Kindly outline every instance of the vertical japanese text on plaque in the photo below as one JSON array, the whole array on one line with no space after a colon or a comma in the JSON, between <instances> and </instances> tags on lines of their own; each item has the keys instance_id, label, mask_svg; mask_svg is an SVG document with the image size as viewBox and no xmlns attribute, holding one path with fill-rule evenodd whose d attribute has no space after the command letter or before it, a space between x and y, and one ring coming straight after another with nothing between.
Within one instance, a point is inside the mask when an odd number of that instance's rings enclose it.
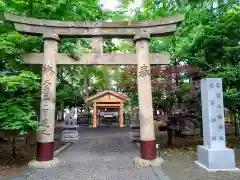
<instances>
[{"instance_id":1,"label":"vertical japanese text on plaque","mask_svg":"<svg viewBox=\"0 0 240 180\"><path fill-rule=\"evenodd\" d=\"M211 105L213 109L211 110L217 114L213 117L212 117L211 121L214 125L214 129L217 129L216 134L215 136L215 132L212 136L211 140L213 141L220 140L218 141L223 141L224 139L223 135L221 135L223 130L224 130L224 120L222 114L222 108L221 97L222 97L220 92L213 92L216 91L220 91L218 90L221 86L220 83L215 83L217 84L211 83L210 82L209 86L211 90L211 93L213 93L216 95L210 96L210 105ZM214 89L215 87L216 89L216 90ZM218 134L220 135L217 135Z\"/></svg>"}]
</instances>

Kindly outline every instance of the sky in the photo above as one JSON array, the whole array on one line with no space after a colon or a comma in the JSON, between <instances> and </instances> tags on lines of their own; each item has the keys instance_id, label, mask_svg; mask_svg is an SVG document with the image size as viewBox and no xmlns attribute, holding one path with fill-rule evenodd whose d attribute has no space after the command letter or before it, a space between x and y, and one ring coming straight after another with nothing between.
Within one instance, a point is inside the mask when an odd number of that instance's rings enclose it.
<instances>
[{"instance_id":1,"label":"sky","mask_svg":"<svg viewBox=\"0 0 240 180\"><path fill-rule=\"evenodd\" d=\"M121 0L99 0L100 4L101 4L103 9L108 10L115 11L121 9ZM134 9L138 7L141 7L143 3L144 0L134 0L134 1L129 7L129 9Z\"/></svg>"}]
</instances>

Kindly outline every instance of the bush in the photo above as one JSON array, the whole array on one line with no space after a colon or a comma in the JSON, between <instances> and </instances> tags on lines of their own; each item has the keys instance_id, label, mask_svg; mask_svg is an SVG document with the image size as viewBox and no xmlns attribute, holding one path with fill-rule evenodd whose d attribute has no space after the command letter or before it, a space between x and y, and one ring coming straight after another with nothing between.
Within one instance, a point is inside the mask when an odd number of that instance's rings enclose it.
<instances>
[{"instance_id":1,"label":"bush","mask_svg":"<svg viewBox=\"0 0 240 180\"><path fill-rule=\"evenodd\" d=\"M33 109L32 104L34 98L34 94L38 92L40 86L39 79L36 75L31 72L25 71L21 71L18 75L14 75L4 76L0 77L0 87L1 91L0 98L0 129L7 131L17 131L21 134L25 134L29 130L36 130L38 127L37 117Z\"/></svg>"}]
</instances>

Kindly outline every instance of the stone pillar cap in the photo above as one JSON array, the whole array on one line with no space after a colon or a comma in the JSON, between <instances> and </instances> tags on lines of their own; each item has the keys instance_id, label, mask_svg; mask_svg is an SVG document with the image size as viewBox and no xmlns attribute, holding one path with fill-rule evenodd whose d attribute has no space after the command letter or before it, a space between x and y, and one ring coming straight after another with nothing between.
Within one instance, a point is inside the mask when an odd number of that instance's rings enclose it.
<instances>
[{"instance_id":1,"label":"stone pillar cap","mask_svg":"<svg viewBox=\"0 0 240 180\"><path fill-rule=\"evenodd\" d=\"M136 33L133 39L134 43L135 42L139 40L150 40L150 38L151 38L149 33L147 32L141 31L143 32Z\"/></svg>"},{"instance_id":2,"label":"stone pillar cap","mask_svg":"<svg viewBox=\"0 0 240 180\"><path fill-rule=\"evenodd\" d=\"M60 41L60 37L56 34L52 33L45 33L44 35L43 33L43 38L44 40L48 39L55 40L59 42Z\"/></svg>"}]
</instances>

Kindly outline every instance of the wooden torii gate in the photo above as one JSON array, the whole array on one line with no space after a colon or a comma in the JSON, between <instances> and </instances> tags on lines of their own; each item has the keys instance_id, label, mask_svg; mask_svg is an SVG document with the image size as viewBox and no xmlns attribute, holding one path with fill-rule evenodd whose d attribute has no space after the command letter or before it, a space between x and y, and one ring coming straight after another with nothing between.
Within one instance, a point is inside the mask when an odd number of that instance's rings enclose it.
<instances>
[{"instance_id":1,"label":"wooden torii gate","mask_svg":"<svg viewBox=\"0 0 240 180\"><path fill-rule=\"evenodd\" d=\"M54 165L57 161L53 156L54 144L55 102L56 96L56 85L57 65L65 64L99 65L132 65L137 64L137 82L139 101L140 132L141 136L140 146L141 158L145 160L152 160L156 159L156 145L154 129L152 101L151 81L150 68L150 64L169 64L170 60L170 56L166 53L162 54L149 54L149 43L150 37L163 36L172 34L176 31L177 25L184 19L183 15L177 15L172 17L159 20L138 22L77 22L65 21L45 20L19 16L6 13L4 15L6 19L14 24L16 30L26 34L42 36L44 40L44 53L29 53L23 55L22 62L29 64L42 64L42 82L41 105L41 111L40 115L41 129L38 134L37 157L35 163L35 167L48 166ZM61 37L88 37L92 38L92 54L87 54L75 53L76 59L74 59L65 54L58 53L59 42ZM132 38L136 45L136 54L128 54L116 53L107 54L103 53L103 37L112 38Z\"/></svg>"}]
</instances>

